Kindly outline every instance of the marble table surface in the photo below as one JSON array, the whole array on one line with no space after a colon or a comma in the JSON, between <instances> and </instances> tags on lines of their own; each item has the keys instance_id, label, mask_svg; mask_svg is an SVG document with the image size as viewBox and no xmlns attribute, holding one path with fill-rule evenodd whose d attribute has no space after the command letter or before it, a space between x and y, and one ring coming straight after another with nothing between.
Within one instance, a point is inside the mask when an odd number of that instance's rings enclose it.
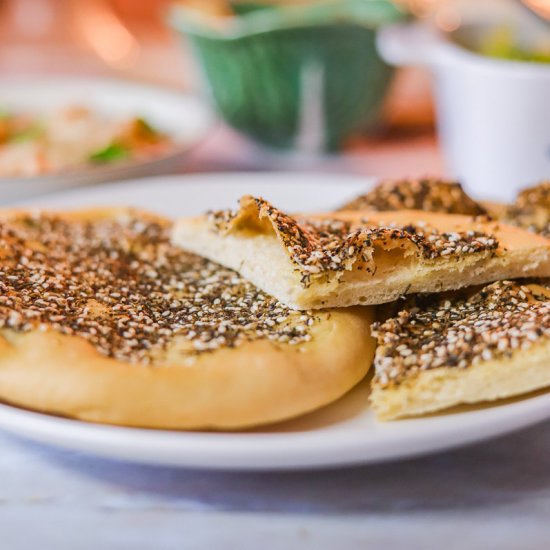
<instances>
[{"instance_id":1,"label":"marble table surface","mask_svg":"<svg viewBox=\"0 0 550 550\"><path fill-rule=\"evenodd\" d=\"M548 548L550 536L550 422L511 435L463 449L409 461L336 470L276 473L229 473L152 467L121 463L42 446L0 433L0 549L5 550L107 550L253 549L385 549L539 549Z\"/></svg>"}]
</instances>

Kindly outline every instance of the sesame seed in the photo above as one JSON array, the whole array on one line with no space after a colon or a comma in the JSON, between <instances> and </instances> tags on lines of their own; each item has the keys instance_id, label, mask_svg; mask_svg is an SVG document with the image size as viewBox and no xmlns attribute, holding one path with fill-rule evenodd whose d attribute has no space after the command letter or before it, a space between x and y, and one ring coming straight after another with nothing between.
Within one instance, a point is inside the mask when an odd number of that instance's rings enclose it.
<instances>
[{"instance_id":1,"label":"sesame seed","mask_svg":"<svg viewBox=\"0 0 550 550\"><path fill-rule=\"evenodd\" d=\"M505 211L502 218L506 223L518 226L543 236L550 237L550 180L546 180L532 187L525 189L519 193L514 204L508 207Z\"/></svg>"},{"instance_id":2,"label":"sesame seed","mask_svg":"<svg viewBox=\"0 0 550 550\"><path fill-rule=\"evenodd\" d=\"M361 210L390 211L406 209L412 209L433 212L442 212L478 216L487 214L484 207L470 198L463 190L459 182L447 181L431 178L423 179L399 180L382 181L370 191L360 196L343 206L338 210Z\"/></svg>"},{"instance_id":3,"label":"sesame seed","mask_svg":"<svg viewBox=\"0 0 550 550\"><path fill-rule=\"evenodd\" d=\"M442 367L464 368L494 359L508 357L518 349L525 350L535 345L543 338L550 338L550 279L529 282L500 281L476 290L457 291L451 299L448 295L424 295L410 298L396 315L373 326L373 333L379 341L375 359L375 383L384 386L397 383L424 370Z\"/></svg>"},{"instance_id":4,"label":"sesame seed","mask_svg":"<svg viewBox=\"0 0 550 550\"><path fill-rule=\"evenodd\" d=\"M420 231L420 222L416 224L398 225L394 224L374 225L367 219L361 219L356 223L335 219L323 219L293 218L285 214L263 199L255 198L254 202L261 217L268 217L276 228L286 250L301 275L301 285L307 288L314 279L329 276L340 278L345 271L351 269L357 260L361 260L368 272L375 272L374 250L376 246L384 246L389 242L399 239L412 246L419 258L430 259L494 251L500 245L495 237L477 231L457 232L441 232L424 224ZM208 220L213 230L224 234L239 213L231 210L208 212Z\"/></svg>"},{"instance_id":5,"label":"sesame seed","mask_svg":"<svg viewBox=\"0 0 550 550\"><path fill-rule=\"evenodd\" d=\"M296 345L311 340L310 328L319 320L313 313L289 309L261 291L232 271L170 244L170 225L129 218L91 222L70 222L57 216L24 214L0 222L0 249L4 252L0 274L0 325L20 332L52 330L86 339L102 354L135 364L153 364L176 338L191 341L196 353L205 353L224 347L235 347L259 338Z\"/></svg>"}]
</instances>

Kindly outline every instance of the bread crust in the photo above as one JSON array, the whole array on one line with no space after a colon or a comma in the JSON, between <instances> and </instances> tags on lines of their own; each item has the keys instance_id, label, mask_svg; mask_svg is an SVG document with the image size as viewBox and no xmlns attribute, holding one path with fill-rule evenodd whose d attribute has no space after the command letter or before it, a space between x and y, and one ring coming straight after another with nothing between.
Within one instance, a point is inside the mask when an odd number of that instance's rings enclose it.
<instances>
[{"instance_id":1,"label":"bread crust","mask_svg":"<svg viewBox=\"0 0 550 550\"><path fill-rule=\"evenodd\" d=\"M374 364L375 369L370 400L379 419L386 420L422 415L458 405L480 403L509 398L550 386L550 372L548 361L550 354L550 280L524 280L520 281L503 281L442 296L417 296L398 306L383 322L381 310L373 332L378 341Z\"/></svg>"},{"instance_id":2,"label":"bread crust","mask_svg":"<svg viewBox=\"0 0 550 550\"><path fill-rule=\"evenodd\" d=\"M322 214L308 214L304 225L301 216L285 216L261 199L245 197L236 216L217 231L207 216L181 220L176 224L173 235L174 242L233 269L288 306L300 309L380 304L392 301L405 294L424 292L439 292L502 279L525 277L544 277L550 275L550 240L501 223L467 216L407 210L387 212L353 211ZM399 230L384 229L369 248L359 241L356 230L362 227L406 227L425 224L440 232L480 232L497 240L499 247L479 250L473 253L432 257L423 257L413 239ZM313 276L304 285L304 273L292 258L293 253L274 217L281 215L291 224L291 231L306 252L326 253L308 227L308 223L339 222L350 224L352 232L343 236L339 245L347 250L354 250L355 257L348 256L335 267ZM369 257L367 263L359 259L365 252Z\"/></svg>"},{"instance_id":3,"label":"bread crust","mask_svg":"<svg viewBox=\"0 0 550 550\"><path fill-rule=\"evenodd\" d=\"M548 364L550 353L550 341L545 341L529 350L515 353L512 357L490 360L466 369L440 368L424 371L401 383L392 387L382 388L374 384L370 400L379 420L392 420L425 415L460 405L487 403L514 397L545 388L550 387L550 371Z\"/></svg>"},{"instance_id":4,"label":"bread crust","mask_svg":"<svg viewBox=\"0 0 550 550\"><path fill-rule=\"evenodd\" d=\"M319 311L312 326L309 340L292 343L272 341L265 337L198 353L176 333L161 354L148 364L138 361L133 363L106 355L88 340L76 334L64 334L48 325L22 331L14 329L5 321L0 329L0 400L18 406L86 421L149 428L174 429L210 429L233 430L279 421L311 411L339 398L363 378L371 365L375 340L369 335L374 312L369 308L355 308L344 311ZM136 219L169 226L170 222L155 215L130 209L113 208L54 213L69 222ZM2 211L0 215L0 223L29 215L23 211Z\"/></svg>"},{"instance_id":5,"label":"bread crust","mask_svg":"<svg viewBox=\"0 0 550 550\"><path fill-rule=\"evenodd\" d=\"M487 203L487 208L491 213L492 216L506 223L517 226L546 237L550 237L550 181L544 181L532 187L524 189L518 194L514 203L510 204Z\"/></svg>"},{"instance_id":6,"label":"bread crust","mask_svg":"<svg viewBox=\"0 0 550 550\"><path fill-rule=\"evenodd\" d=\"M256 341L231 349L223 349L199 355L190 363L170 361L153 365L130 364L100 355L86 340L53 332L33 332L20 334L2 330L0 340L0 399L8 403L31 409L92 422L149 428L178 429L240 429L283 420L314 410L339 398L363 378L371 365L375 344L369 333L373 313L368 307L323 313L324 319L315 331L312 341L298 346L277 345L267 341Z\"/></svg>"},{"instance_id":7,"label":"bread crust","mask_svg":"<svg viewBox=\"0 0 550 550\"><path fill-rule=\"evenodd\" d=\"M426 177L428 178L412 179L384 180L378 183L367 192L358 196L337 209L341 211L353 210L391 211L395 210L412 209L435 212L442 212L452 214L462 214L475 216L486 215L487 211L482 204L472 199L463 189L460 183L456 181Z\"/></svg>"}]
</instances>

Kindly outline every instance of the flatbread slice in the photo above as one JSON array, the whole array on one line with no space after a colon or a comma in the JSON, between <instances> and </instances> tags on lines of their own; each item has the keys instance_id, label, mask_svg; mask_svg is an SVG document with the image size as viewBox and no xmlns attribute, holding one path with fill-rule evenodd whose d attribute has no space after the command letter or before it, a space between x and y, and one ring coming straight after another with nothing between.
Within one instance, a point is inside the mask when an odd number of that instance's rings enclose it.
<instances>
[{"instance_id":1,"label":"flatbread slice","mask_svg":"<svg viewBox=\"0 0 550 550\"><path fill-rule=\"evenodd\" d=\"M493 215L497 218L509 224L524 228L532 232L548 237L550 237L550 181L545 181L521 191L516 198L515 202L510 205L492 205L488 207L493 210Z\"/></svg>"},{"instance_id":2,"label":"flatbread slice","mask_svg":"<svg viewBox=\"0 0 550 550\"><path fill-rule=\"evenodd\" d=\"M0 400L34 410L95 422L154 428L195 429L204 428L235 429L278 421L316 409L340 397L364 377L372 362L374 343L368 332L374 316L369 308L356 308L343 311L299 312L289 309L230 270L170 244L170 222L138 211L113 209L65 213L4 212L0 214Z\"/></svg>"},{"instance_id":3,"label":"flatbread slice","mask_svg":"<svg viewBox=\"0 0 550 550\"><path fill-rule=\"evenodd\" d=\"M471 404L512 397L550 386L550 280L538 281L501 281L453 295L420 296L411 300L385 321L375 325L374 330L378 343L375 359L375 373L370 401L379 419L388 420L425 414L462 404Z\"/></svg>"},{"instance_id":4,"label":"flatbread slice","mask_svg":"<svg viewBox=\"0 0 550 550\"><path fill-rule=\"evenodd\" d=\"M550 276L550 241L522 230L482 218L407 210L387 212L348 211L302 216L289 216L262 199L248 196L241 199L240 210L215 212L208 215L180 220L175 227L172 240L177 244L233 269L288 306L301 309L387 303L407 293L444 291L506 278Z\"/></svg>"},{"instance_id":5,"label":"flatbread slice","mask_svg":"<svg viewBox=\"0 0 550 550\"><path fill-rule=\"evenodd\" d=\"M459 182L432 178L387 180L377 184L369 191L359 196L340 207L339 211L352 210L390 211L408 209L475 216L486 215L487 211L482 204L472 199L463 189Z\"/></svg>"}]
</instances>

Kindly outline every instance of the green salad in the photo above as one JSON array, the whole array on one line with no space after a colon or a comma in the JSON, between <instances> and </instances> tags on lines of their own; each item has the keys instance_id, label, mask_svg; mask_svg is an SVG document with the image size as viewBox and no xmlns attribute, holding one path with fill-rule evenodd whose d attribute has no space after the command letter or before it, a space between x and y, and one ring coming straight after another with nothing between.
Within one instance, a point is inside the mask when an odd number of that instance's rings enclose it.
<instances>
[{"instance_id":1,"label":"green salad","mask_svg":"<svg viewBox=\"0 0 550 550\"><path fill-rule=\"evenodd\" d=\"M519 39L517 31L508 27L500 27L488 33L481 42L478 52L486 56L509 60L542 63L550 63L550 30L549 33L549 39L543 43L535 44L527 48Z\"/></svg>"}]
</instances>

